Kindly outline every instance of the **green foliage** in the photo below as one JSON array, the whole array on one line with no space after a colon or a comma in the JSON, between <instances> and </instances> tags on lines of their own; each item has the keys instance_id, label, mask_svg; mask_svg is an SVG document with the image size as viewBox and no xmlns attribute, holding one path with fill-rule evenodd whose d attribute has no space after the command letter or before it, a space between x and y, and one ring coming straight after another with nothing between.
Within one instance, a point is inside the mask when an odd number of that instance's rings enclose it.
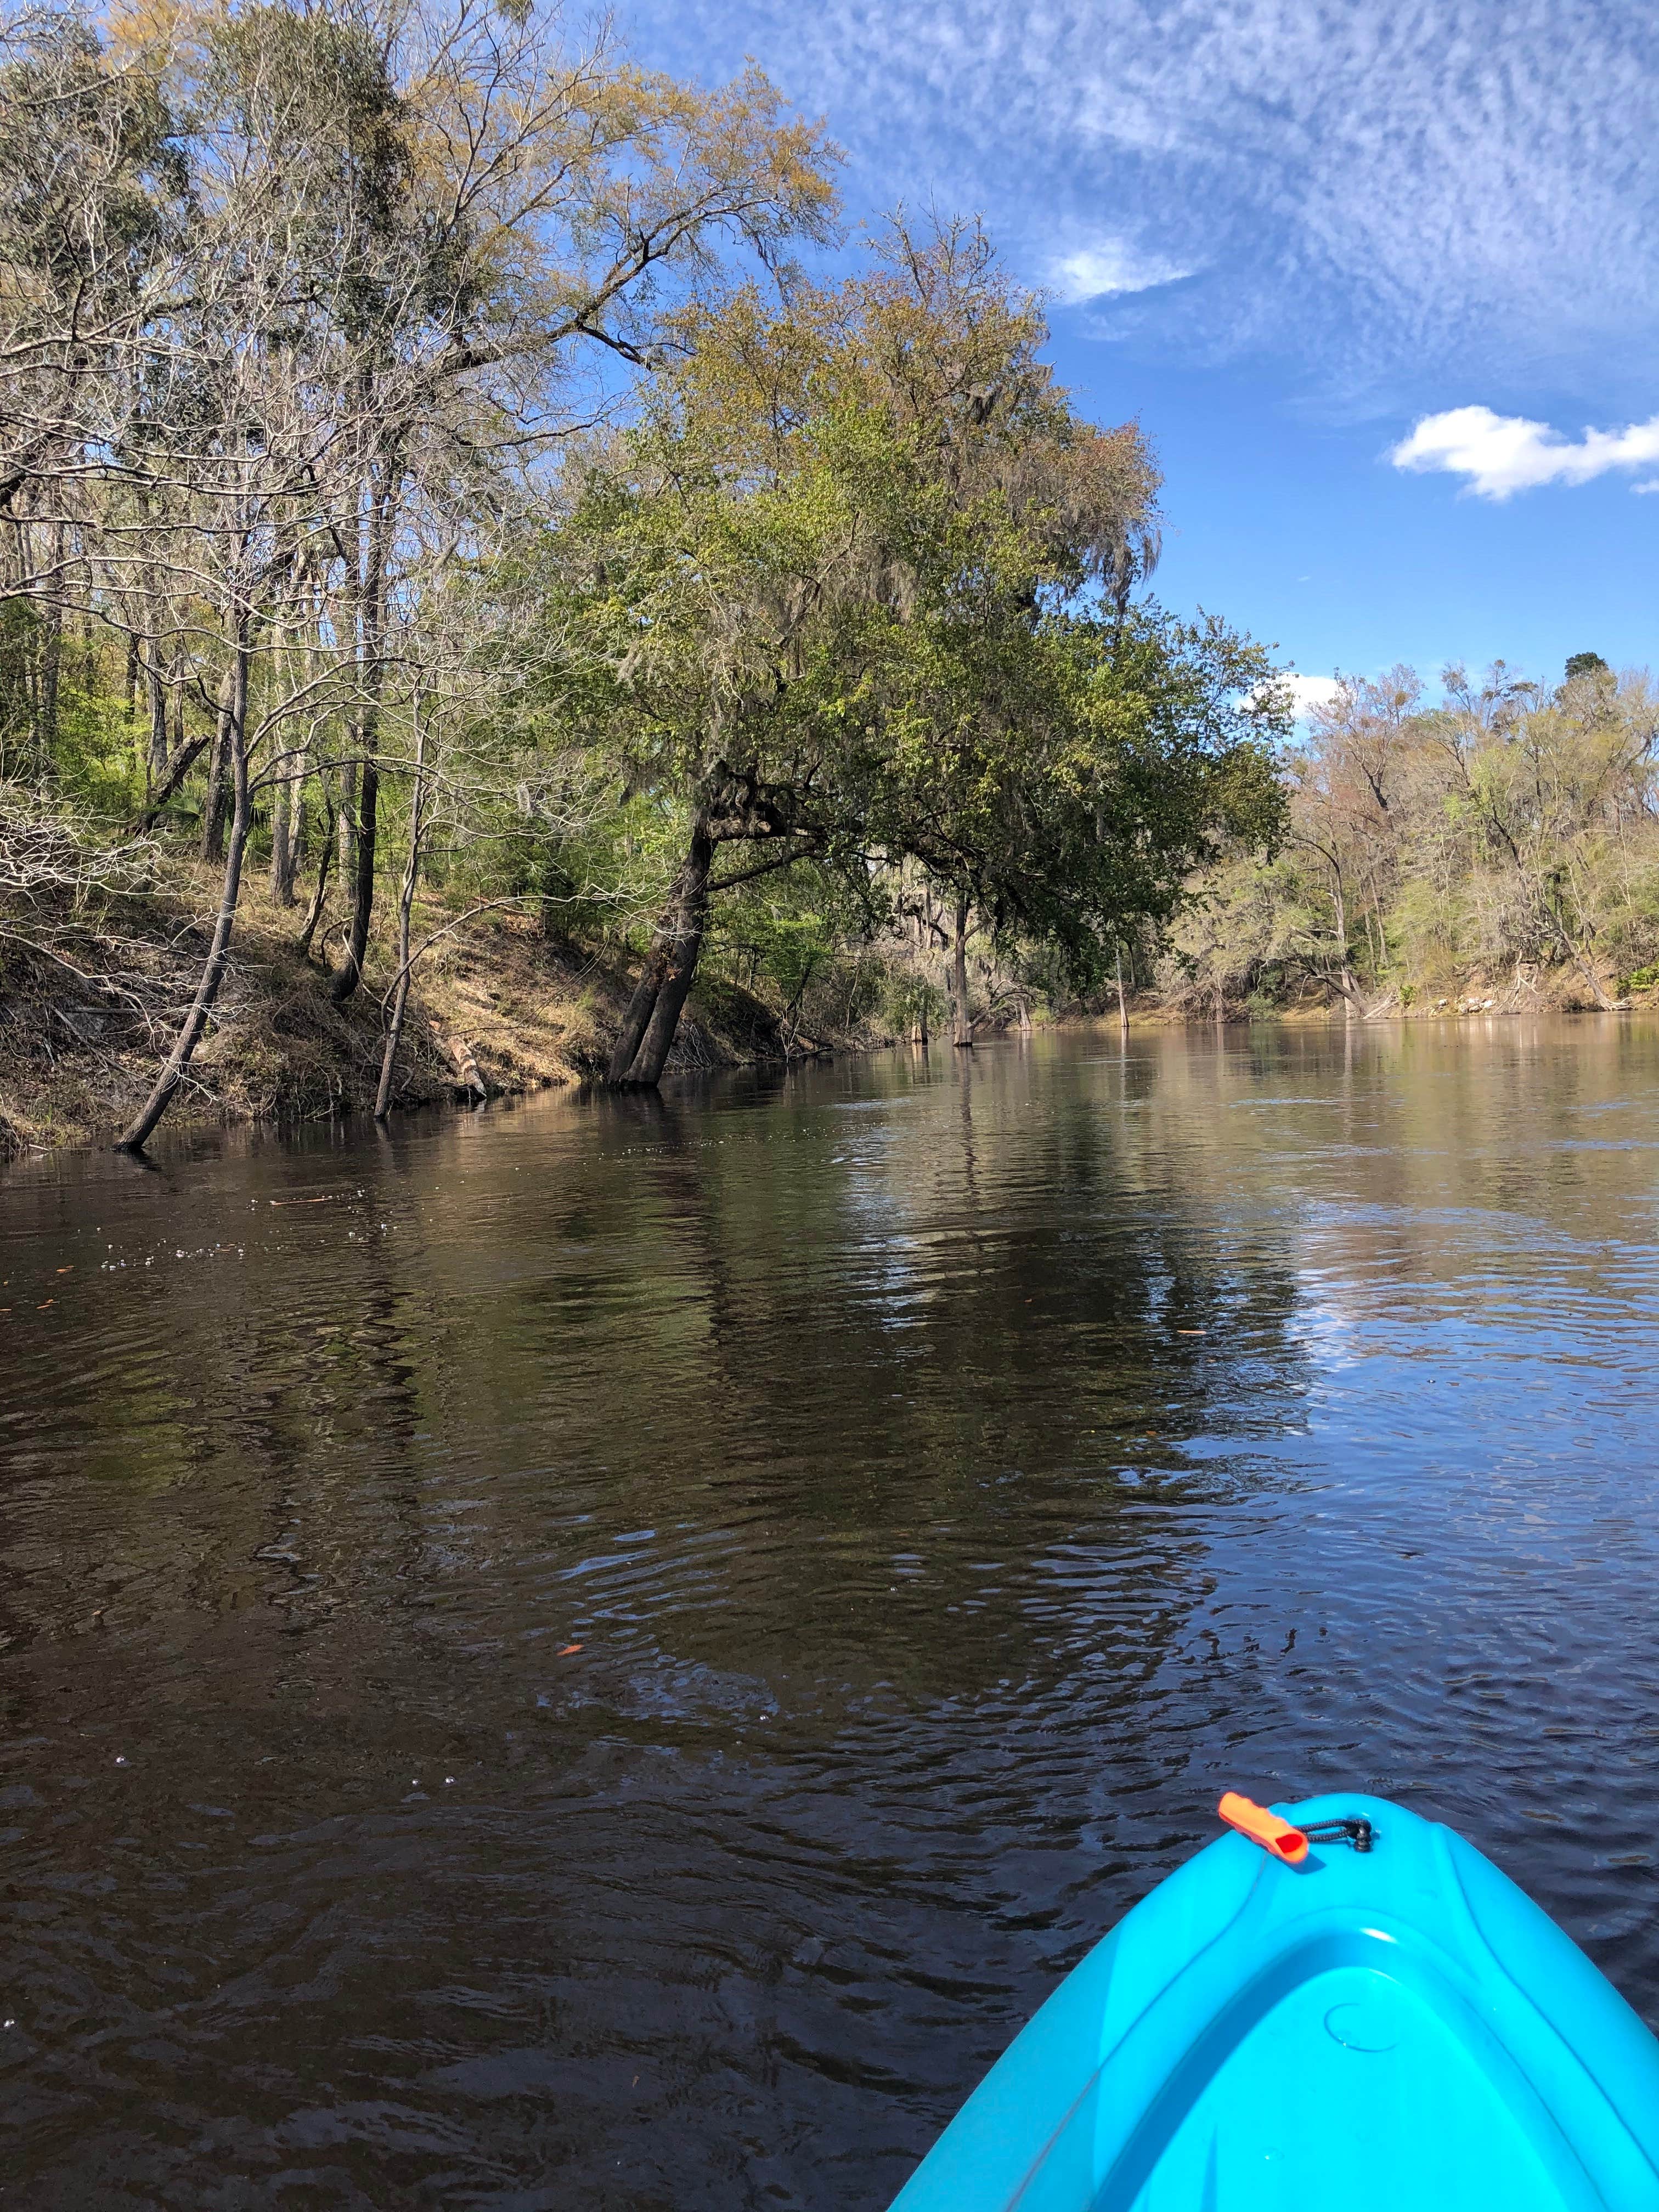
<instances>
[{"instance_id":1,"label":"green foliage","mask_svg":"<svg viewBox=\"0 0 1659 2212\"><path fill-rule=\"evenodd\" d=\"M1103 604L1118 547L1147 520L1152 477L1133 434L1094 433L1031 367L1040 323L982 258L947 235L834 296L806 293L768 319L749 295L697 329L698 347L643 427L583 463L566 525L542 543L550 615L572 648L561 708L573 736L613 764L625 787L747 849L713 884L755 867L801 866L839 884L842 929L883 927L909 869L941 899L968 905L997 954L1048 945L1073 985L1097 978L1121 937L1163 926L1181 904L1191 872L1233 843L1271 844L1284 813L1274 753L1289 725L1266 655L1212 618L1182 625L1152 608ZM755 966L789 988L773 921L749 928ZM940 369L953 331L981 354L971 392ZM891 358L900 339L914 373L896 384Z\"/></svg>"},{"instance_id":2,"label":"green foliage","mask_svg":"<svg viewBox=\"0 0 1659 2212\"><path fill-rule=\"evenodd\" d=\"M1558 691L1522 683L1500 664L1478 684L1458 667L1447 671L1443 698L1431 704L1413 672L1398 669L1376 683L1347 682L1289 763L1291 785L1286 845L1279 862L1256 877L1268 910L1231 892L1249 926L1220 927L1208 943L1182 924L1182 951L1206 989L1227 989L1274 945L1284 956L1286 994L1316 990L1376 1004L1392 995L1448 996L1478 972L1526 1002L1551 981L1588 1003L1611 1003L1617 977L1638 974L1659 955L1659 717L1644 677L1617 680L1595 655L1577 655Z\"/></svg>"},{"instance_id":3,"label":"green foliage","mask_svg":"<svg viewBox=\"0 0 1659 2212\"><path fill-rule=\"evenodd\" d=\"M848 1020L886 1002L898 1018L935 1007L944 914L988 999L1097 982L1125 941L1148 954L1206 870L1276 845L1285 806L1276 758L1288 727L1267 656L1213 618L1183 623L1132 596L1157 559L1158 471L1139 430L1087 422L1044 364L1042 301L1012 283L974 225L885 234L858 274L820 285L779 265L787 240L830 235L833 150L753 73L707 94L595 55L564 58L536 8L368 15L256 0L99 30L67 15L24 36L0 76L0 301L16 360L49 335L0 434L21 487L0 597L0 766L19 756L78 803L223 848L226 774L246 768L249 851L284 901L346 825L332 898L349 897L354 988L380 889L397 888L406 931L417 878L456 912L511 899L537 908L549 935L620 949L660 943L788 1010L828 986ZM621 429L558 441L617 395L577 368L596 339L641 370ZM106 315L108 356L70 341L67 305L84 297ZM721 242L742 241L764 281L720 273Z\"/></svg>"},{"instance_id":4,"label":"green foliage","mask_svg":"<svg viewBox=\"0 0 1659 2212\"><path fill-rule=\"evenodd\" d=\"M822 866L805 861L794 868L776 872L736 890L717 905L706 957L715 969L751 990L760 990L783 1008L798 1006L815 977L823 975L868 933L868 908L852 894L844 878Z\"/></svg>"},{"instance_id":5,"label":"green foliage","mask_svg":"<svg viewBox=\"0 0 1659 2212\"><path fill-rule=\"evenodd\" d=\"M39 649L41 625L37 610L26 599L20 597L0 599L0 775L25 767L36 726Z\"/></svg>"}]
</instances>

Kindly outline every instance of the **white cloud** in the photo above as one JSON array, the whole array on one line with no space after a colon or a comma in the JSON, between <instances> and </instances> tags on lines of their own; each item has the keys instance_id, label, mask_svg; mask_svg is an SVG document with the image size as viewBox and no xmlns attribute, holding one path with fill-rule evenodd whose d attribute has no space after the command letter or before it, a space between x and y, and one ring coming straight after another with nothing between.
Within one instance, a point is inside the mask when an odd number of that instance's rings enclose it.
<instances>
[{"instance_id":1,"label":"white cloud","mask_svg":"<svg viewBox=\"0 0 1659 2212\"><path fill-rule=\"evenodd\" d=\"M1338 695L1342 688L1337 678L1302 674L1292 672L1280 672L1270 686L1260 686L1250 696L1259 699L1268 690L1290 695L1296 720L1304 721L1314 710L1329 704Z\"/></svg>"},{"instance_id":2,"label":"white cloud","mask_svg":"<svg viewBox=\"0 0 1659 2212\"><path fill-rule=\"evenodd\" d=\"M1633 493L1638 495L1659 493L1659 478L1644 480L1631 487Z\"/></svg>"},{"instance_id":3,"label":"white cloud","mask_svg":"<svg viewBox=\"0 0 1659 2212\"><path fill-rule=\"evenodd\" d=\"M1057 297L1068 305L1082 304L1111 295L1138 293L1173 282L1192 272L1174 263L1141 255L1119 240L1105 240L1079 249L1058 259L1054 264L1050 281Z\"/></svg>"},{"instance_id":4,"label":"white cloud","mask_svg":"<svg viewBox=\"0 0 1659 2212\"><path fill-rule=\"evenodd\" d=\"M1659 459L1659 415L1618 430L1586 429L1579 440L1571 441L1547 424L1521 416L1502 416L1483 405L1469 405L1423 418L1389 456L1397 468L1424 471L1443 471L1462 476L1479 495L1500 501L1517 491L1553 483L1580 484L1610 471L1648 465Z\"/></svg>"},{"instance_id":5,"label":"white cloud","mask_svg":"<svg viewBox=\"0 0 1659 2212\"><path fill-rule=\"evenodd\" d=\"M1298 719L1305 718L1313 709L1329 704L1340 693L1341 687L1337 678L1290 672L1280 679L1284 688L1289 690L1294 701Z\"/></svg>"}]
</instances>

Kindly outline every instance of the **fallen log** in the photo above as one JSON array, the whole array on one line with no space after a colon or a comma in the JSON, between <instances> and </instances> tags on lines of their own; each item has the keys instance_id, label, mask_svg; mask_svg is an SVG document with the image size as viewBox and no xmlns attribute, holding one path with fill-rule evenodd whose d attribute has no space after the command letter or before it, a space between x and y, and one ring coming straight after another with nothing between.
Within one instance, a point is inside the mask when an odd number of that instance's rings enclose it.
<instances>
[{"instance_id":1,"label":"fallen log","mask_svg":"<svg viewBox=\"0 0 1659 2212\"><path fill-rule=\"evenodd\" d=\"M479 1067L471 1047L463 1036L446 1036L440 1024L434 1020L430 1024L434 1037L450 1056L459 1073L460 1087L481 1099L487 1099L489 1095L488 1085Z\"/></svg>"}]
</instances>

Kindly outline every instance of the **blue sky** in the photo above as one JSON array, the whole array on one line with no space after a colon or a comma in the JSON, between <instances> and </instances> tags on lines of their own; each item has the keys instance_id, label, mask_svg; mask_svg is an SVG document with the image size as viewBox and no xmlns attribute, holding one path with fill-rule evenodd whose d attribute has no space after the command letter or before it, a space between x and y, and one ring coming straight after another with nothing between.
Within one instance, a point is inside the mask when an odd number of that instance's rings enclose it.
<instances>
[{"instance_id":1,"label":"blue sky","mask_svg":"<svg viewBox=\"0 0 1659 2212\"><path fill-rule=\"evenodd\" d=\"M1644 0L623 0L617 23L642 60L712 82L754 56L795 103L825 119L847 151L846 203L854 222L899 201L983 215L1018 274L1053 290L1054 358L1091 415L1109 422L1137 414L1160 451L1170 529L1157 589L1172 607L1208 606L1279 647L1306 677L1503 658L1530 674L1553 678L1568 652L1593 647L1617 665L1659 663L1655 635L1659 472L1659 37Z\"/></svg>"}]
</instances>

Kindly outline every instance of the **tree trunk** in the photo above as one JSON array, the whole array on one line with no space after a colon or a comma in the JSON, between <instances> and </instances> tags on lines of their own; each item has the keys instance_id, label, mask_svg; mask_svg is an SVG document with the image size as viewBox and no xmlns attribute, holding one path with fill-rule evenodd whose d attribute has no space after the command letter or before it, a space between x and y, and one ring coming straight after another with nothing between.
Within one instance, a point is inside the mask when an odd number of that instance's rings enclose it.
<instances>
[{"instance_id":1,"label":"tree trunk","mask_svg":"<svg viewBox=\"0 0 1659 2212\"><path fill-rule=\"evenodd\" d=\"M355 864L351 872L352 908L343 965L336 977L331 994L337 1005L350 999L360 983L373 910L378 804L378 745L385 672L383 636L393 485L401 465L395 453L387 456L384 477L374 495L368 543L368 572L364 585L362 617L364 702L359 728L361 759L354 838Z\"/></svg>"},{"instance_id":2,"label":"tree trunk","mask_svg":"<svg viewBox=\"0 0 1659 2212\"><path fill-rule=\"evenodd\" d=\"M216 727L210 757L202 830L202 856L204 861L217 862L225 859L226 773L229 763L230 733L237 684L242 683L244 714L246 705L246 666L238 676L238 657L234 655L222 680L218 694Z\"/></svg>"},{"instance_id":3,"label":"tree trunk","mask_svg":"<svg viewBox=\"0 0 1659 2212\"><path fill-rule=\"evenodd\" d=\"M1345 1000L1345 1019L1351 1021L1356 1018L1358 988L1351 969L1348 947L1348 928L1344 888L1340 871L1333 870L1333 893L1341 992Z\"/></svg>"},{"instance_id":4,"label":"tree trunk","mask_svg":"<svg viewBox=\"0 0 1659 2212\"><path fill-rule=\"evenodd\" d=\"M460 1085L482 1103L487 1102L489 1095L488 1085L480 1070L471 1047L465 1038L460 1036L445 1036L441 1025L434 1021L430 1025L434 1038L448 1052L460 1079Z\"/></svg>"},{"instance_id":5,"label":"tree trunk","mask_svg":"<svg viewBox=\"0 0 1659 2212\"><path fill-rule=\"evenodd\" d=\"M324 908L329 871L336 851L336 822L331 798L328 793L325 775L319 774L327 817L319 846L317 880L313 892L296 945L303 957L307 955Z\"/></svg>"},{"instance_id":6,"label":"tree trunk","mask_svg":"<svg viewBox=\"0 0 1659 2212\"><path fill-rule=\"evenodd\" d=\"M1123 981L1121 944L1115 944L1115 948L1116 988L1121 1033L1127 1036L1129 1027Z\"/></svg>"},{"instance_id":7,"label":"tree trunk","mask_svg":"<svg viewBox=\"0 0 1659 2212\"><path fill-rule=\"evenodd\" d=\"M681 1014L694 980L706 923L707 902L705 882L704 895L693 918L688 908L684 926L677 927L671 959L631 1077L634 1084L653 1089L660 1079L676 1035Z\"/></svg>"},{"instance_id":8,"label":"tree trunk","mask_svg":"<svg viewBox=\"0 0 1659 2212\"><path fill-rule=\"evenodd\" d=\"M1589 986L1600 1011L1619 1011L1618 1004L1607 992L1589 960L1575 943L1571 933L1559 915L1553 915L1557 935L1570 961Z\"/></svg>"},{"instance_id":9,"label":"tree trunk","mask_svg":"<svg viewBox=\"0 0 1659 2212\"><path fill-rule=\"evenodd\" d=\"M300 862L305 787L308 763L305 747L285 754L273 793L270 888L273 897L282 905L290 907L295 903L297 872Z\"/></svg>"},{"instance_id":10,"label":"tree trunk","mask_svg":"<svg viewBox=\"0 0 1659 2212\"><path fill-rule=\"evenodd\" d=\"M355 862L351 880L351 910L343 965L332 982L331 995L336 1004L344 1004L355 993L361 981L373 905L378 793L378 769L366 749L360 769L357 817L353 842Z\"/></svg>"},{"instance_id":11,"label":"tree trunk","mask_svg":"<svg viewBox=\"0 0 1659 2212\"><path fill-rule=\"evenodd\" d=\"M374 1113L376 1121L385 1121L389 1112L393 1078L410 988L408 919L406 908L400 915L398 945L400 965L392 1001Z\"/></svg>"},{"instance_id":12,"label":"tree trunk","mask_svg":"<svg viewBox=\"0 0 1659 2212\"><path fill-rule=\"evenodd\" d=\"M211 740L204 735L186 743L175 742L171 767L160 787L153 793L137 826L147 831L158 820L167 804Z\"/></svg>"},{"instance_id":13,"label":"tree trunk","mask_svg":"<svg viewBox=\"0 0 1659 2212\"><path fill-rule=\"evenodd\" d=\"M149 721L149 780L152 787L166 779L168 759L168 740L166 690L157 663L157 648L153 640L143 658Z\"/></svg>"},{"instance_id":14,"label":"tree trunk","mask_svg":"<svg viewBox=\"0 0 1659 2212\"><path fill-rule=\"evenodd\" d=\"M233 793L233 802L221 903L209 952L190 1012L165 1066L143 1109L121 1138L117 1149L140 1152L167 1108L201 1040L226 970L251 815L246 738L249 662L249 624L246 614L240 620L231 669L226 715Z\"/></svg>"},{"instance_id":15,"label":"tree trunk","mask_svg":"<svg viewBox=\"0 0 1659 2212\"><path fill-rule=\"evenodd\" d=\"M973 1049L973 1025L969 1008L966 948L969 908L967 897L959 896L955 907L951 974L953 1028L953 1046L957 1048Z\"/></svg>"},{"instance_id":16,"label":"tree trunk","mask_svg":"<svg viewBox=\"0 0 1659 2212\"><path fill-rule=\"evenodd\" d=\"M385 1121L389 1109L395 1066L410 985L410 923L424 826L426 726L418 691L414 704L416 750L410 800L408 855L400 890L398 922L398 969L374 1111L375 1121Z\"/></svg>"},{"instance_id":17,"label":"tree trunk","mask_svg":"<svg viewBox=\"0 0 1659 2212\"><path fill-rule=\"evenodd\" d=\"M339 769L340 800L337 822L338 866L342 880L350 880L355 865L355 830L357 788L357 754L360 748L358 731L354 724L347 731L347 754Z\"/></svg>"},{"instance_id":18,"label":"tree trunk","mask_svg":"<svg viewBox=\"0 0 1659 2212\"><path fill-rule=\"evenodd\" d=\"M615 1088L627 1083L659 992L666 957L666 940L659 927L647 953L640 977L625 1012L623 1025L607 1066L606 1083Z\"/></svg>"},{"instance_id":19,"label":"tree trunk","mask_svg":"<svg viewBox=\"0 0 1659 2212\"><path fill-rule=\"evenodd\" d=\"M63 610L56 594L62 592L65 549L65 527L61 520L55 526L53 536L53 574L54 597L47 602L43 612L44 635L41 646L35 744L40 767L43 774L51 769L56 750L58 730L58 707L63 636Z\"/></svg>"},{"instance_id":20,"label":"tree trunk","mask_svg":"<svg viewBox=\"0 0 1659 2212\"><path fill-rule=\"evenodd\" d=\"M290 811L290 788L284 759L272 792L271 822L271 848L269 881L271 896L281 904L290 905L294 902L294 889L288 856L289 830Z\"/></svg>"},{"instance_id":21,"label":"tree trunk","mask_svg":"<svg viewBox=\"0 0 1659 2212\"><path fill-rule=\"evenodd\" d=\"M62 655L62 609L50 602L44 610L37 714L36 752L41 770L49 769L56 752L58 726L58 702Z\"/></svg>"},{"instance_id":22,"label":"tree trunk","mask_svg":"<svg viewBox=\"0 0 1659 2212\"><path fill-rule=\"evenodd\" d=\"M1370 884L1370 903L1366 911L1366 922L1368 942L1372 951L1374 980L1380 988L1382 982L1387 965L1385 953L1386 941L1383 931L1380 904L1374 879Z\"/></svg>"},{"instance_id":23,"label":"tree trunk","mask_svg":"<svg viewBox=\"0 0 1659 2212\"><path fill-rule=\"evenodd\" d=\"M654 936L607 1070L607 1081L613 1085L653 1087L659 1080L696 970L707 919L708 884L714 850L706 810L700 809L694 819L687 856L675 878L665 912Z\"/></svg>"},{"instance_id":24,"label":"tree trunk","mask_svg":"<svg viewBox=\"0 0 1659 2212\"><path fill-rule=\"evenodd\" d=\"M931 915L931 899L924 888L925 908L915 914L916 964L919 974L918 990L921 994L913 1014L910 1030L910 1042L927 1048L929 1043L929 1026L925 962L929 934L928 923Z\"/></svg>"}]
</instances>

